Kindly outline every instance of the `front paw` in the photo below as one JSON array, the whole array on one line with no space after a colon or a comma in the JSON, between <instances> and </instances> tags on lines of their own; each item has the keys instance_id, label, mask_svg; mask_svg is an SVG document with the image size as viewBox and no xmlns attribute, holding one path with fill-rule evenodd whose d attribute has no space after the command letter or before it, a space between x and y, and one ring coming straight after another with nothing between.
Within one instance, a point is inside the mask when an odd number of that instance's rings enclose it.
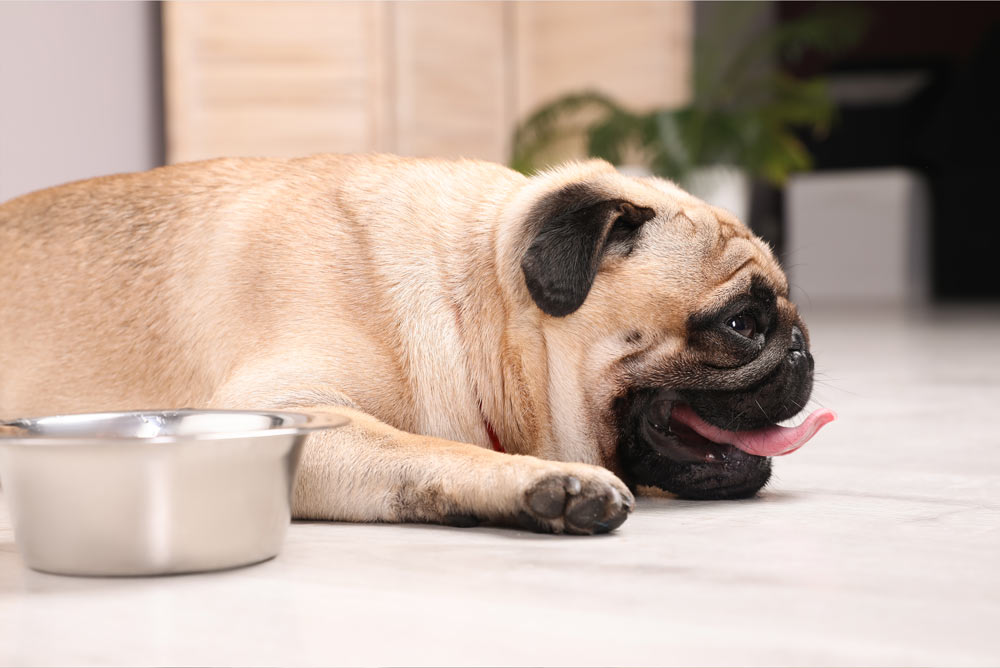
<instances>
[{"instance_id":1,"label":"front paw","mask_svg":"<svg viewBox=\"0 0 1000 668\"><path fill-rule=\"evenodd\" d=\"M634 506L634 497L624 484L608 471L594 469L571 473L563 472L545 474L524 492L523 509L518 513L517 523L524 528L536 531L578 534L593 534L610 532L622 524Z\"/></svg>"}]
</instances>

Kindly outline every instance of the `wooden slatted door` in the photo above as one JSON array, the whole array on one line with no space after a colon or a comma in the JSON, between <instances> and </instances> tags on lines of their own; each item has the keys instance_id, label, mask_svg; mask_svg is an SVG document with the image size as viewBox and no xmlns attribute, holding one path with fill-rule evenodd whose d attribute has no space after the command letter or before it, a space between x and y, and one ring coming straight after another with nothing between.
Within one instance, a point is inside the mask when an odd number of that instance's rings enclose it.
<instances>
[{"instance_id":1,"label":"wooden slatted door","mask_svg":"<svg viewBox=\"0 0 1000 668\"><path fill-rule=\"evenodd\" d=\"M506 161L513 124L535 106L558 95L583 88L597 88L638 107L677 104L687 99L693 13L689 2L499 2L169 3L163 5L168 162L177 162L226 155L294 156L320 152L386 151L410 155L461 156Z\"/></svg>"}]
</instances>

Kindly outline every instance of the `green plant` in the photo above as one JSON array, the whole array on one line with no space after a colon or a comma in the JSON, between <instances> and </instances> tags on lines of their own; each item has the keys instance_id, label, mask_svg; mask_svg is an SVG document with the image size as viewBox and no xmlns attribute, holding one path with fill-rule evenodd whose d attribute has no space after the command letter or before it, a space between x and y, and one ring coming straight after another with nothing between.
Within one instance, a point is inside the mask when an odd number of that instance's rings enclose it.
<instances>
[{"instance_id":1,"label":"green plant","mask_svg":"<svg viewBox=\"0 0 1000 668\"><path fill-rule=\"evenodd\" d=\"M780 67L813 52L836 54L854 45L863 34L867 21L864 12L854 5L823 4L799 18L749 33L742 26L754 25L755 13L761 11L762 3L726 3L712 32L695 42L691 103L681 108L635 112L597 91L582 92L564 96L534 111L516 130L513 145L512 167L524 172L536 170L541 157L561 138L584 133L587 153L620 165L624 160L643 162L653 173L681 181L696 167L717 164L736 164L757 178L781 185L792 171L809 169L812 159L795 132L803 126L821 134L828 129L836 112L824 78L795 78Z\"/></svg>"}]
</instances>

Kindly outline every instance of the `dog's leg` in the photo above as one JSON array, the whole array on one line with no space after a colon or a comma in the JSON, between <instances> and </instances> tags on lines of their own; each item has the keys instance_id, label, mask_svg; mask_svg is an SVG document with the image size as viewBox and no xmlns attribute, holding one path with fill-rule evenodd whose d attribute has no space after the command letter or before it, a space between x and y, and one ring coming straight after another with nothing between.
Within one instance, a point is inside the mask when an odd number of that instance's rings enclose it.
<instances>
[{"instance_id":1,"label":"dog's leg","mask_svg":"<svg viewBox=\"0 0 1000 668\"><path fill-rule=\"evenodd\" d=\"M548 461L529 456L502 454L473 445L402 432L359 410L346 396L335 391L317 387L286 392L234 392L232 387L219 393L212 404L221 408L246 407L336 411L352 419L347 427L311 435L306 441L293 495L293 515L298 519L399 522L427 522L469 527L484 522L518 526L538 531L585 534L610 532L622 523L635 502L627 487L610 471L593 465Z\"/></svg>"}]
</instances>

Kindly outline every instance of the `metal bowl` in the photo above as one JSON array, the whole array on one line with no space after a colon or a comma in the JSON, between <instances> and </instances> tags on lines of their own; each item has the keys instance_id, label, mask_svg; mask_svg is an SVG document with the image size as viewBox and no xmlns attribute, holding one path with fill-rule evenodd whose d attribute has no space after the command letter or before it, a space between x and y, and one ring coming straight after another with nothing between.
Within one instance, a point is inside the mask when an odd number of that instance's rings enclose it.
<instances>
[{"instance_id":1,"label":"metal bowl","mask_svg":"<svg viewBox=\"0 0 1000 668\"><path fill-rule=\"evenodd\" d=\"M0 477L13 519L16 541L27 564L36 570L73 575L146 575L214 570L250 564L277 556L289 524L292 483L303 443L309 432L343 426L349 419L335 414L206 410L171 410L69 415L24 419L0 424Z\"/></svg>"}]
</instances>

